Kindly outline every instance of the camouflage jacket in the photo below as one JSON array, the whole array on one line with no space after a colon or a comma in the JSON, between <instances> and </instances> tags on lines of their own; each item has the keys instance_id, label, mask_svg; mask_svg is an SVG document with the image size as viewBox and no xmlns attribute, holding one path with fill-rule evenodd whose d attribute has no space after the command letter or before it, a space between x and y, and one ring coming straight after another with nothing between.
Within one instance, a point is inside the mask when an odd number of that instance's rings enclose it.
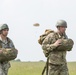
<instances>
[{"instance_id":1,"label":"camouflage jacket","mask_svg":"<svg viewBox=\"0 0 76 75\"><path fill-rule=\"evenodd\" d=\"M15 47L11 39L7 37L7 40L3 41L1 37L0 38L0 48L15 48ZM3 62L0 62L0 65L2 63L4 68L6 68L6 69L10 67L10 63L7 61Z\"/></svg>"},{"instance_id":2,"label":"camouflage jacket","mask_svg":"<svg viewBox=\"0 0 76 75\"><path fill-rule=\"evenodd\" d=\"M11 39L7 37L7 40L3 41L2 40L0 36L0 48L15 48L15 47Z\"/></svg>"},{"instance_id":3,"label":"camouflage jacket","mask_svg":"<svg viewBox=\"0 0 76 75\"><path fill-rule=\"evenodd\" d=\"M66 50L59 50L61 51L56 50L56 46L53 45L53 44L57 39L62 38L60 39L64 38L62 39L68 39L68 38L65 33L63 36L61 36L57 33L50 33L45 39L42 44L42 48L45 55L46 56L50 57L49 58L49 63L56 64L62 64L66 63Z\"/></svg>"}]
</instances>

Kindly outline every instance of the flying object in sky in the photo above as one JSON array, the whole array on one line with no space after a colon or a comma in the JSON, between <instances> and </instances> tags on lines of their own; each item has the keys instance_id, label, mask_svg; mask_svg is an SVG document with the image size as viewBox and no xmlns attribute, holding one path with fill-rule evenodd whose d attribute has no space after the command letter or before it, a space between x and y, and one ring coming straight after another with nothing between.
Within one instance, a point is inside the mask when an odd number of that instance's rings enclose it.
<instances>
[{"instance_id":1,"label":"flying object in sky","mask_svg":"<svg viewBox=\"0 0 76 75\"><path fill-rule=\"evenodd\" d=\"M40 24L39 23L35 23L35 24L32 25L36 27L40 26Z\"/></svg>"}]
</instances>

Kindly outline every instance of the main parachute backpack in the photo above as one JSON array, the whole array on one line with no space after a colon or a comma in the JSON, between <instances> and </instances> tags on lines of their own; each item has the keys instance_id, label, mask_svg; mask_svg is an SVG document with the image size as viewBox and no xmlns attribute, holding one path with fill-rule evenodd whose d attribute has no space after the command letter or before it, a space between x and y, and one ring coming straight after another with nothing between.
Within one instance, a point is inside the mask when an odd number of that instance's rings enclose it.
<instances>
[{"instance_id":1,"label":"main parachute backpack","mask_svg":"<svg viewBox=\"0 0 76 75\"><path fill-rule=\"evenodd\" d=\"M41 46L42 44L42 43L48 34L53 33L54 33L54 31L50 29L46 29L44 33L41 35L40 36L38 40L38 42Z\"/></svg>"}]
</instances>

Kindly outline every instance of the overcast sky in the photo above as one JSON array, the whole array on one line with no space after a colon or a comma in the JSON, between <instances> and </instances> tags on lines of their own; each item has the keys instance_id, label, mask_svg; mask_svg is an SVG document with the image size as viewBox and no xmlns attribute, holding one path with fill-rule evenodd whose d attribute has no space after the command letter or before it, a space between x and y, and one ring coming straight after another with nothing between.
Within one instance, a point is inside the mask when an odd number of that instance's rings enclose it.
<instances>
[{"instance_id":1,"label":"overcast sky","mask_svg":"<svg viewBox=\"0 0 76 75\"><path fill-rule=\"evenodd\" d=\"M44 33L45 28L46 29L51 29L56 30L56 27L55 27L57 20L58 20L62 19L67 21L68 27L66 31L67 34L70 39L71 37L74 41L74 46L72 50L72 51L67 53L67 61L76 61L76 43L75 39L76 41L75 34L76 36L75 32L76 28L75 30L76 20L76 0L0 0L0 23L7 23L10 29L8 37L10 37L12 39L15 46L18 50L18 55L17 59L21 59L23 61L33 61L46 60L45 56L44 55L40 45L38 43L38 39L41 34ZM38 27L34 27L33 24L35 23L39 23L41 25Z\"/></svg>"}]
</instances>

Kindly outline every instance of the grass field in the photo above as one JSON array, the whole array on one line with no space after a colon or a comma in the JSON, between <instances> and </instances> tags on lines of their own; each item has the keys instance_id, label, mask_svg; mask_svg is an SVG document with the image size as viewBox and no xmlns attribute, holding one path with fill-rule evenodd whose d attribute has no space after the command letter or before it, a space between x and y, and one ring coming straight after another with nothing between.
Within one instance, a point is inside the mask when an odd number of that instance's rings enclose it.
<instances>
[{"instance_id":1,"label":"grass field","mask_svg":"<svg viewBox=\"0 0 76 75\"><path fill-rule=\"evenodd\" d=\"M8 75L41 75L41 73L45 64L44 62L11 62L11 68L9 70ZM69 62L68 65L70 75L76 75L76 62Z\"/></svg>"}]
</instances>

